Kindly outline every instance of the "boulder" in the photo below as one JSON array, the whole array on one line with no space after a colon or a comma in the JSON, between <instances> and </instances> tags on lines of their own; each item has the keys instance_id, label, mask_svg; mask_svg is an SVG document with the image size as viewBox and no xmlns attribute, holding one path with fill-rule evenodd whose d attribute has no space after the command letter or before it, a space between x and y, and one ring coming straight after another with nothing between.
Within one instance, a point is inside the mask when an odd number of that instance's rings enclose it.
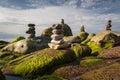
<instances>
[{"instance_id":1,"label":"boulder","mask_svg":"<svg viewBox=\"0 0 120 80\"><path fill-rule=\"evenodd\" d=\"M99 55L102 51L102 50L101 46L97 44L94 42L89 41L86 45L88 45L91 49L92 50L91 55L95 56Z\"/></svg>"},{"instance_id":2,"label":"boulder","mask_svg":"<svg viewBox=\"0 0 120 80\"><path fill-rule=\"evenodd\" d=\"M76 35L74 36L78 36L80 38L80 42L84 41L87 37L89 34L86 32L81 32Z\"/></svg>"},{"instance_id":3,"label":"boulder","mask_svg":"<svg viewBox=\"0 0 120 80\"><path fill-rule=\"evenodd\" d=\"M22 40L15 43L17 44L14 44L14 51L13 52L21 53L22 54L31 52L36 50L38 45L36 45L38 44L33 41L29 40Z\"/></svg>"},{"instance_id":4,"label":"boulder","mask_svg":"<svg viewBox=\"0 0 120 80\"><path fill-rule=\"evenodd\" d=\"M71 49L73 50L76 55L77 58L88 56L92 55L91 54L91 48L88 46L75 43L71 45Z\"/></svg>"},{"instance_id":5,"label":"boulder","mask_svg":"<svg viewBox=\"0 0 120 80\"><path fill-rule=\"evenodd\" d=\"M108 49L114 47L114 43L107 42L101 43L103 44L98 44L94 42L90 41L87 43L85 44L88 45L92 50L92 54L93 56L97 56L98 55L103 53L101 52L105 49Z\"/></svg>"},{"instance_id":6,"label":"boulder","mask_svg":"<svg viewBox=\"0 0 120 80\"><path fill-rule=\"evenodd\" d=\"M76 59L74 52L70 49L62 50L46 49L42 50L36 52L33 52L33 53L26 56L23 56L16 59L10 62L7 67L1 70L6 74L11 74L25 76L31 75L35 75L37 74L42 75L51 68L57 65L63 64L69 62L70 62Z\"/></svg>"},{"instance_id":7,"label":"boulder","mask_svg":"<svg viewBox=\"0 0 120 80\"><path fill-rule=\"evenodd\" d=\"M81 32L76 35L74 36L68 36L63 38L64 40L65 41L69 43L79 43L85 40L89 34L85 32ZM88 42L88 39L87 40Z\"/></svg>"},{"instance_id":8,"label":"boulder","mask_svg":"<svg viewBox=\"0 0 120 80\"><path fill-rule=\"evenodd\" d=\"M14 51L14 47L15 43L11 43L7 45L0 50L3 51L9 51L13 52Z\"/></svg>"},{"instance_id":9,"label":"boulder","mask_svg":"<svg viewBox=\"0 0 120 80\"><path fill-rule=\"evenodd\" d=\"M48 46L48 44L50 41L51 40L49 36L38 36L40 37L36 37L36 39L32 40L28 39L24 39L13 43L11 43L6 46L2 48L2 51L8 51L15 52L23 54L28 53L42 49L49 47Z\"/></svg>"},{"instance_id":10,"label":"boulder","mask_svg":"<svg viewBox=\"0 0 120 80\"><path fill-rule=\"evenodd\" d=\"M87 58L83 58L80 62L80 65L87 67L99 65L104 63L106 62L102 59L101 59L94 57L85 57Z\"/></svg>"},{"instance_id":11,"label":"boulder","mask_svg":"<svg viewBox=\"0 0 120 80\"><path fill-rule=\"evenodd\" d=\"M91 39L91 38L95 36L95 34L91 33L93 34L89 34L87 38L83 41L82 40L81 44L85 44L89 42Z\"/></svg>"},{"instance_id":12,"label":"boulder","mask_svg":"<svg viewBox=\"0 0 120 80\"><path fill-rule=\"evenodd\" d=\"M80 38L77 36L68 36L63 38L65 42L70 43L79 43L80 42Z\"/></svg>"},{"instance_id":13,"label":"boulder","mask_svg":"<svg viewBox=\"0 0 120 80\"><path fill-rule=\"evenodd\" d=\"M65 24L63 25L62 26L64 33L63 32L64 36L72 36L72 32L69 26ZM51 36L52 34L52 32L53 28L51 27L47 27L49 28L44 29L41 34L41 36Z\"/></svg>"},{"instance_id":14,"label":"boulder","mask_svg":"<svg viewBox=\"0 0 120 80\"><path fill-rule=\"evenodd\" d=\"M120 42L120 37L117 35L120 33L115 33L114 31L106 30L108 31L104 31L99 33L90 40L98 44L101 44L103 42L110 42L115 44L119 44Z\"/></svg>"}]
</instances>

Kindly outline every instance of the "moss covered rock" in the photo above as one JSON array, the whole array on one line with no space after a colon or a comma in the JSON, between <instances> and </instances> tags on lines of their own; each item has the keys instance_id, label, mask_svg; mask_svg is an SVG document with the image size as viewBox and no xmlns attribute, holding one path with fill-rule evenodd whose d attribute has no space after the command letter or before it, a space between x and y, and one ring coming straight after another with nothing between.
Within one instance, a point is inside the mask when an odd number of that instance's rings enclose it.
<instances>
[{"instance_id":1,"label":"moss covered rock","mask_svg":"<svg viewBox=\"0 0 120 80\"><path fill-rule=\"evenodd\" d=\"M92 41L89 42L85 44L88 45L92 50L91 54L94 56L96 56L102 54L103 54L103 50L105 49L109 49L114 47L114 43L109 42L111 43L108 42L100 44L98 44L94 42L90 42Z\"/></svg>"},{"instance_id":2,"label":"moss covered rock","mask_svg":"<svg viewBox=\"0 0 120 80\"><path fill-rule=\"evenodd\" d=\"M100 65L98 64L103 64L104 62L104 60L102 59L97 58L93 57L89 57L91 58L85 58L82 60L80 62L81 65L86 67Z\"/></svg>"},{"instance_id":3,"label":"moss covered rock","mask_svg":"<svg viewBox=\"0 0 120 80\"><path fill-rule=\"evenodd\" d=\"M37 74L42 75L51 68L60 64L64 64L65 63L70 62L78 58L91 55L91 49L87 46L77 44L73 44L71 49L59 50L49 49L49 48L42 50L34 52L30 54L25 55L15 59L15 60L10 61L7 67L3 69L4 72L8 74L12 74L26 76L35 75Z\"/></svg>"},{"instance_id":4,"label":"moss covered rock","mask_svg":"<svg viewBox=\"0 0 120 80\"><path fill-rule=\"evenodd\" d=\"M116 45L120 44L120 37L118 35L117 36L115 32L107 30L108 31L104 31L99 33L90 40L98 44L107 43L114 43Z\"/></svg>"},{"instance_id":5,"label":"moss covered rock","mask_svg":"<svg viewBox=\"0 0 120 80\"><path fill-rule=\"evenodd\" d=\"M108 66L106 66L102 68L88 72L86 72L86 73L82 75L80 80L119 80L120 78L120 63L115 63L113 64L112 64Z\"/></svg>"},{"instance_id":6,"label":"moss covered rock","mask_svg":"<svg viewBox=\"0 0 120 80\"><path fill-rule=\"evenodd\" d=\"M71 47L74 52L75 53L77 58L88 56L92 55L91 54L91 48L89 46L78 44L72 44L72 46Z\"/></svg>"},{"instance_id":7,"label":"moss covered rock","mask_svg":"<svg viewBox=\"0 0 120 80\"><path fill-rule=\"evenodd\" d=\"M3 71L8 74L23 75L21 76L31 75L35 75L37 74L42 75L51 68L57 65L67 63L65 62L70 62L74 60L75 60L75 55L73 51L69 49L65 50L59 50L49 49L45 49L41 51L39 51L32 53L33 56L32 57L28 56L24 57L21 62L21 58L17 59L16 58L17 62L15 60L9 64L10 65L6 67ZM16 63L19 62L21 63ZM14 63L15 61L15 65Z\"/></svg>"},{"instance_id":8,"label":"moss covered rock","mask_svg":"<svg viewBox=\"0 0 120 80\"><path fill-rule=\"evenodd\" d=\"M87 44L92 50L91 54L94 56L95 56L101 53L102 52L102 48L97 44L94 42L88 42Z\"/></svg>"},{"instance_id":9,"label":"moss covered rock","mask_svg":"<svg viewBox=\"0 0 120 80\"><path fill-rule=\"evenodd\" d=\"M26 38L22 37L24 36L19 36L15 38L11 41L14 42L16 42Z\"/></svg>"},{"instance_id":10,"label":"moss covered rock","mask_svg":"<svg viewBox=\"0 0 120 80\"><path fill-rule=\"evenodd\" d=\"M94 35L95 37L95 34L91 33L93 34L89 34L87 38L83 41L82 40L81 44L85 44L89 42Z\"/></svg>"},{"instance_id":11,"label":"moss covered rock","mask_svg":"<svg viewBox=\"0 0 120 80\"><path fill-rule=\"evenodd\" d=\"M76 35L74 36L78 36L80 38L80 42L84 41L87 37L89 34L86 32L81 32Z\"/></svg>"}]
</instances>

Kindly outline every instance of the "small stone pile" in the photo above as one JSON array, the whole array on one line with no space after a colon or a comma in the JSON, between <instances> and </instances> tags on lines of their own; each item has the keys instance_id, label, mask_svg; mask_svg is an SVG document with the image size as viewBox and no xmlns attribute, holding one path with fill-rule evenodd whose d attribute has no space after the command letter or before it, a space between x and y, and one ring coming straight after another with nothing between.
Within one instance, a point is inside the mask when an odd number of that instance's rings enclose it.
<instances>
[{"instance_id":1,"label":"small stone pile","mask_svg":"<svg viewBox=\"0 0 120 80\"><path fill-rule=\"evenodd\" d=\"M59 24L52 27L53 28L52 33L54 34L51 35L52 41L51 39L51 43L48 43L48 46L53 49L57 49L66 48L70 45L69 44L63 40L64 35L63 32L64 32L61 25Z\"/></svg>"},{"instance_id":2,"label":"small stone pile","mask_svg":"<svg viewBox=\"0 0 120 80\"><path fill-rule=\"evenodd\" d=\"M109 20L108 21L106 26L106 30L110 30L111 32L111 26L112 28L111 22L113 21Z\"/></svg>"},{"instance_id":3,"label":"small stone pile","mask_svg":"<svg viewBox=\"0 0 120 80\"><path fill-rule=\"evenodd\" d=\"M28 28L29 27L27 31L26 30L27 38L28 39L34 39L35 37L35 24L28 24Z\"/></svg>"},{"instance_id":4,"label":"small stone pile","mask_svg":"<svg viewBox=\"0 0 120 80\"><path fill-rule=\"evenodd\" d=\"M84 25L81 25L80 32L85 32Z\"/></svg>"}]
</instances>

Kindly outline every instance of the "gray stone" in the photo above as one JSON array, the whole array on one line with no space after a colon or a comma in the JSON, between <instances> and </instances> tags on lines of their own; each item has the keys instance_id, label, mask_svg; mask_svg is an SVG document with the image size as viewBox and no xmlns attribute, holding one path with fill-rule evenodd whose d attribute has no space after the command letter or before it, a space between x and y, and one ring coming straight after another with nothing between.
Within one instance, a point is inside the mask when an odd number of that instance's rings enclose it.
<instances>
[{"instance_id":1,"label":"gray stone","mask_svg":"<svg viewBox=\"0 0 120 80\"><path fill-rule=\"evenodd\" d=\"M70 45L66 42L64 42L64 43L59 45L59 44L52 43L48 43L49 47L53 49L61 49L66 48Z\"/></svg>"},{"instance_id":2,"label":"gray stone","mask_svg":"<svg viewBox=\"0 0 120 80\"><path fill-rule=\"evenodd\" d=\"M64 35L63 34L57 35L59 34L54 34L52 35L51 36L52 40L58 40L62 39Z\"/></svg>"}]
</instances>

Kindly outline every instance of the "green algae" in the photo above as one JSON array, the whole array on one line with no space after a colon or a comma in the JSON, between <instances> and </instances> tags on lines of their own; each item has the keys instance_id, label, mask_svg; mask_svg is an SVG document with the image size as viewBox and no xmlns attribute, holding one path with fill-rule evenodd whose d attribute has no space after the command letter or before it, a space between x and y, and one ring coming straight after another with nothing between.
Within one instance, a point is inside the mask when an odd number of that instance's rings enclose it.
<instances>
[{"instance_id":1,"label":"green algae","mask_svg":"<svg viewBox=\"0 0 120 80\"><path fill-rule=\"evenodd\" d=\"M104 63L104 60L103 59L95 58L86 58L80 61L80 63L81 65L86 67L99 65Z\"/></svg>"}]
</instances>

